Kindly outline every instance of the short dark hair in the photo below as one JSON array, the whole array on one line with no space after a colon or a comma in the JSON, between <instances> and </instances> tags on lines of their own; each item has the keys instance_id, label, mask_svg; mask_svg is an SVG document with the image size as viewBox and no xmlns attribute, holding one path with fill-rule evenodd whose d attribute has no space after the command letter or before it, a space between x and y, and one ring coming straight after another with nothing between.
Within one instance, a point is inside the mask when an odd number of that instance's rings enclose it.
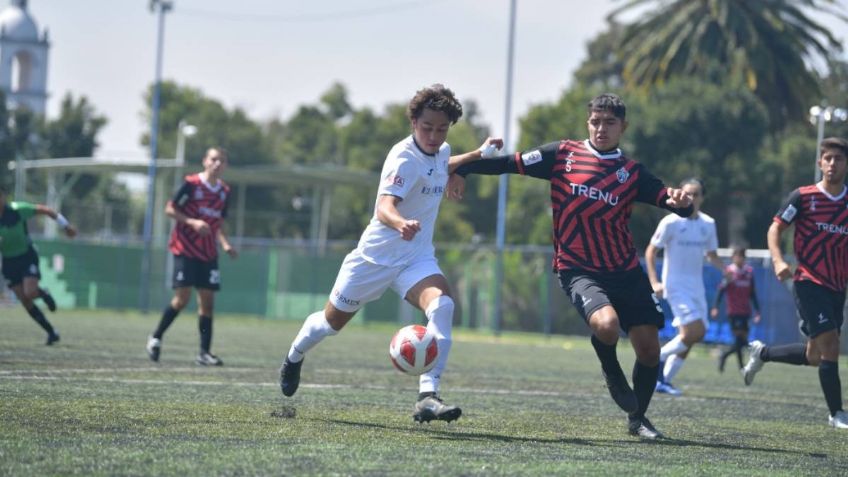
<instances>
[{"instance_id":1,"label":"short dark hair","mask_svg":"<svg viewBox=\"0 0 848 477\"><path fill-rule=\"evenodd\" d=\"M614 116L623 120L626 118L626 106L621 98L617 95L610 93L604 93L592 99L587 105L588 115L595 111L607 111L612 112Z\"/></svg>"},{"instance_id":2,"label":"short dark hair","mask_svg":"<svg viewBox=\"0 0 848 477\"><path fill-rule=\"evenodd\" d=\"M738 255L744 258L747 250L745 246L737 244L738 245L733 245L731 248L732 252L732 256L736 256Z\"/></svg>"},{"instance_id":3,"label":"short dark hair","mask_svg":"<svg viewBox=\"0 0 848 477\"><path fill-rule=\"evenodd\" d=\"M210 153L208 152L212 150L216 151L226 159L229 160L229 151L226 149L220 146L212 146L210 147L209 147L204 155L204 159Z\"/></svg>"},{"instance_id":4,"label":"short dark hair","mask_svg":"<svg viewBox=\"0 0 848 477\"><path fill-rule=\"evenodd\" d=\"M691 184L698 185L701 190L701 194L705 196L706 194L706 188L704 182L700 179L695 177L691 177L681 181L680 185L681 189L683 186Z\"/></svg>"},{"instance_id":5,"label":"short dark hair","mask_svg":"<svg viewBox=\"0 0 848 477\"><path fill-rule=\"evenodd\" d=\"M821 157L827 149L836 149L840 150L848 158L848 141L842 138L836 137L829 137L822 140L820 147L819 154Z\"/></svg>"},{"instance_id":6,"label":"short dark hair","mask_svg":"<svg viewBox=\"0 0 848 477\"><path fill-rule=\"evenodd\" d=\"M417 120L423 113L424 109L430 109L436 111L444 112L453 125L459 120L463 113L462 107L452 91L443 85L437 83L417 91L415 95L410 101L407 108L407 117L411 120Z\"/></svg>"}]
</instances>

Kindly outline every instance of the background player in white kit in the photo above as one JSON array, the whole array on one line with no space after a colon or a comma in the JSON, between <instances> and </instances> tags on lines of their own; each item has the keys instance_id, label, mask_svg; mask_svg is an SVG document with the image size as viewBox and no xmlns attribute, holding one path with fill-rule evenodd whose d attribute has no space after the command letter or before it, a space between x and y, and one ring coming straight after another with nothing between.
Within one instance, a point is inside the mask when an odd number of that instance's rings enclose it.
<instances>
[{"instance_id":1,"label":"background player in white kit","mask_svg":"<svg viewBox=\"0 0 848 477\"><path fill-rule=\"evenodd\" d=\"M681 188L693 197L694 212L687 219L671 213L661 220L645 253L647 271L655 293L659 297L665 297L669 304L674 318L672 324L678 328L678 334L660 349L660 373L656 391L679 396L681 391L671 385L671 381L680 369L692 346L703 339L708 325L708 311L703 280L703 259L705 252L710 263L723 272L725 267L716 252L718 242L714 218L700 211L704 198L705 187L699 179L692 178L681 182ZM665 249L661 282L656 276L656 258L658 249Z\"/></svg>"},{"instance_id":2,"label":"background player in white kit","mask_svg":"<svg viewBox=\"0 0 848 477\"><path fill-rule=\"evenodd\" d=\"M357 248L347 255L342 265L325 308L308 316L287 355L280 370L280 385L284 396L292 396L298 388L304 355L326 337L337 334L364 304L377 299L390 287L402 297L425 312L428 320L427 328L436 336L440 352L436 366L420 377L418 401L415 406L414 419L420 422L439 420L451 421L461 417L460 407L445 405L439 396L440 376L445 367L451 346L451 334L454 306L447 281L437 264L433 243L433 234L440 203L450 174L459 166L487 155L503 145L503 140L488 138L480 149L450 158L450 147L446 142L448 130L462 116L462 107L451 90L437 84L418 91L408 105L407 112L414 133L395 145L388 154L383 167L373 217L361 237Z\"/></svg>"}]
</instances>

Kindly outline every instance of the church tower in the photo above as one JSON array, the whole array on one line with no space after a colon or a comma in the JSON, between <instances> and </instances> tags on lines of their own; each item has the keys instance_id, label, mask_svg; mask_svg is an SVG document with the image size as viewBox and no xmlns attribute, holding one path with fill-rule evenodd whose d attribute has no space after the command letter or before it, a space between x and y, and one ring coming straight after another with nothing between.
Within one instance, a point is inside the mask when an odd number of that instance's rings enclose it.
<instances>
[{"instance_id":1,"label":"church tower","mask_svg":"<svg viewBox=\"0 0 848 477\"><path fill-rule=\"evenodd\" d=\"M7 106L11 109L25 107L36 113L44 115L46 110L47 92L47 76L49 43L47 30L39 33L37 25L27 9L28 0L11 0L11 4L0 13L0 88L6 96Z\"/></svg>"}]
</instances>

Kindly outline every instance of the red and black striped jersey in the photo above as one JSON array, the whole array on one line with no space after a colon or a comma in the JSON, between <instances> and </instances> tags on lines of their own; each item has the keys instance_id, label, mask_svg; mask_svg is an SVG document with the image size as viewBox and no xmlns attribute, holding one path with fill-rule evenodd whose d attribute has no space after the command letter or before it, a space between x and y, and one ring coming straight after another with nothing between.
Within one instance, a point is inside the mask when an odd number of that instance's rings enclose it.
<instances>
[{"instance_id":1,"label":"red and black striped jersey","mask_svg":"<svg viewBox=\"0 0 848 477\"><path fill-rule=\"evenodd\" d=\"M719 286L719 292L716 299L716 308L720 302L723 295L727 295L727 315L751 316L752 310L752 304L758 308L754 284L754 272L752 267L748 263L739 268L734 264L730 264L725 268L725 272L730 274L732 278L722 280Z\"/></svg>"},{"instance_id":2,"label":"red and black striped jersey","mask_svg":"<svg viewBox=\"0 0 848 477\"><path fill-rule=\"evenodd\" d=\"M794 240L794 251L798 265L794 274L794 280L808 280L838 292L844 292L848 283L848 195L845 187L839 196L832 196L817 185L807 185L799 188L790 193L773 220L788 225L795 223Z\"/></svg>"},{"instance_id":3,"label":"red and black striped jersey","mask_svg":"<svg viewBox=\"0 0 848 477\"><path fill-rule=\"evenodd\" d=\"M217 259L217 234L226 216L230 187L221 180L214 186L205 181L199 174L186 176L185 181L173 198L171 202L175 208L190 218L201 219L209 225L211 230L210 234L203 236L199 234L190 226L184 223L177 222L172 232L169 243L169 249L173 254L208 261Z\"/></svg>"},{"instance_id":4,"label":"red and black striped jersey","mask_svg":"<svg viewBox=\"0 0 848 477\"><path fill-rule=\"evenodd\" d=\"M642 165L624 156L619 149L604 153L595 150L588 141L563 140L511 155L502 156L473 162L460 167L456 172L463 176L469 173L490 174L517 173L550 181L553 225L554 259L554 270L580 270L594 272L614 272L630 270L639 266L637 252L628 226L634 202L644 202L685 215L691 214L691 207L679 210L665 205L667 187Z\"/></svg>"}]
</instances>

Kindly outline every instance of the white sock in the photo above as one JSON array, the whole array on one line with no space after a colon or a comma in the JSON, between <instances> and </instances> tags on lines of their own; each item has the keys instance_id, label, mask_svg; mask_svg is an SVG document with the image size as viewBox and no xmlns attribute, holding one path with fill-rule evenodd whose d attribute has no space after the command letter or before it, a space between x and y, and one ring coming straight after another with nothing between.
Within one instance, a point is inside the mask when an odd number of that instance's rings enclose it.
<instances>
[{"instance_id":1,"label":"white sock","mask_svg":"<svg viewBox=\"0 0 848 477\"><path fill-rule=\"evenodd\" d=\"M433 392L438 393L441 374L446 365L452 342L451 333L455 303L450 297L442 295L431 301L425 312L428 319L427 329L436 336L439 352L436 365L432 370L420 376L419 383L419 392Z\"/></svg>"},{"instance_id":2,"label":"white sock","mask_svg":"<svg viewBox=\"0 0 848 477\"><path fill-rule=\"evenodd\" d=\"M687 350L687 346L682 341L682 337L678 334L677 336L663 346L660 351L660 361L667 361L670 356L678 354Z\"/></svg>"},{"instance_id":3,"label":"white sock","mask_svg":"<svg viewBox=\"0 0 848 477\"><path fill-rule=\"evenodd\" d=\"M667 360L663 371L664 379L666 383L670 383L676 375L684 363L685 359L676 354L672 354Z\"/></svg>"},{"instance_id":4,"label":"white sock","mask_svg":"<svg viewBox=\"0 0 848 477\"><path fill-rule=\"evenodd\" d=\"M301 329L293 342L291 347L287 356L290 362L297 362L301 361L306 353L326 337L335 335L339 332L334 330L327 321L323 310L312 313L307 317Z\"/></svg>"}]
</instances>

